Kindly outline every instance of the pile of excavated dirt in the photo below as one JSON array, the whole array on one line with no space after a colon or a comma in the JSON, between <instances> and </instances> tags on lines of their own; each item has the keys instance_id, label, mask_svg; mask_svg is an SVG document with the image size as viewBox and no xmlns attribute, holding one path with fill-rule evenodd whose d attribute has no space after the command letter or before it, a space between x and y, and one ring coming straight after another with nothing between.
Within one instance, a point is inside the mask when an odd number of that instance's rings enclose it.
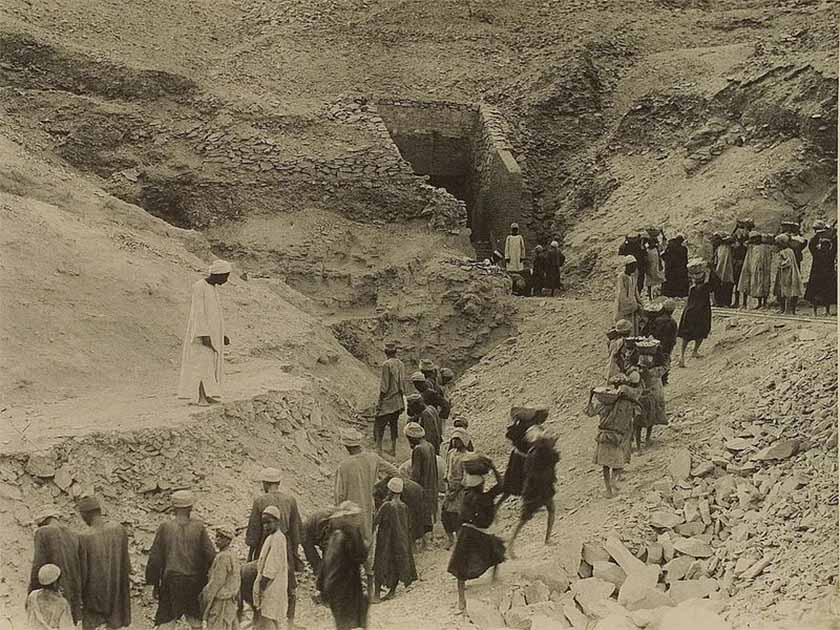
<instances>
[{"instance_id":1,"label":"pile of excavated dirt","mask_svg":"<svg viewBox=\"0 0 840 630\"><path fill-rule=\"evenodd\" d=\"M382 359L383 339L398 341L402 357L413 364L426 356L458 371L472 364L515 329L516 308L508 277L496 269L487 270L469 264L462 238L413 224L372 225L352 221L342 216L312 208L282 215L264 214L206 231L214 250L234 260L252 277L276 277L310 299L300 307L329 325L342 345L366 364L376 367Z\"/></svg>"}]
</instances>

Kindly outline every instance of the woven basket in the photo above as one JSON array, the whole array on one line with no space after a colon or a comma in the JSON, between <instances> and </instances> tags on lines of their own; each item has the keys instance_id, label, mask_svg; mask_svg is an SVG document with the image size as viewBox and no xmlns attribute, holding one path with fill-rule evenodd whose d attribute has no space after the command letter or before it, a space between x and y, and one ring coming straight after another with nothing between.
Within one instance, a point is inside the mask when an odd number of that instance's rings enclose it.
<instances>
[{"instance_id":1,"label":"woven basket","mask_svg":"<svg viewBox=\"0 0 840 630\"><path fill-rule=\"evenodd\" d=\"M598 402L605 405L612 405L618 400L619 392L617 389L609 388L604 386L600 386L593 389L593 395Z\"/></svg>"}]
</instances>

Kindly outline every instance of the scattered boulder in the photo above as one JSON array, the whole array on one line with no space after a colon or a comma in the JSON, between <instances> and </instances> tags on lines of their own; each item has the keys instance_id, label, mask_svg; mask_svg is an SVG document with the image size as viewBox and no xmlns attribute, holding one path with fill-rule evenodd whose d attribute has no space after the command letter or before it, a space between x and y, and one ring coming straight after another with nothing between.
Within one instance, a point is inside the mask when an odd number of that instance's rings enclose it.
<instances>
[{"instance_id":1,"label":"scattered boulder","mask_svg":"<svg viewBox=\"0 0 840 630\"><path fill-rule=\"evenodd\" d=\"M763 449L751 457L752 459L760 461L773 460L782 460L787 459L799 452L800 446L800 441L796 439L790 439L786 440L781 440L770 446Z\"/></svg>"},{"instance_id":2,"label":"scattered boulder","mask_svg":"<svg viewBox=\"0 0 840 630\"><path fill-rule=\"evenodd\" d=\"M503 617L496 607L481 600L470 600L467 610L467 614L471 622L481 630L491 630L497 628L505 627L505 621Z\"/></svg>"},{"instance_id":3,"label":"scattered boulder","mask_svg":"<svg viewBox=\"0 0 840 630\"><path fill-rule=\"evenodd\" d=\"M53 478L56 472L56 464L55 457L51 454L30 454L24 469L27 473L35 477L44 478Z\"/></svg>"},{"instance_id":4,"label":"scattered boulder","mask_svg":"<svg viewBox=\"0 0 840 630\"><path fill-rule=\"evenodd\" d=\"M609 535L604 544L604 548L625 572L628 576L635 572L639 572L647 574L646 571L647 565L633 555L620 540L616 535Z\"/></svg>"},{"instance_id":5,"label":"scattered boulder","mask_svg":"<svg viewBox=\"0 0 840 630\"><path fill-rule=\"evenodd\" d=\"M723 620L719 615L700 606L679 606L665 612L658 624L658 630L690 630L696 628L704 630L731 630L731 625Z\"/></svg>"},{"instance_id":6,"label":"scattered boulder","mask_svg":"<svg viewBox=\"0 0 840 630\"><path fill-rule=\"evenodd\" d=\"M570 582L567 573L557 558L547 560L532 564L517 570L520 575L530 581L540 581L549 587L549 591L557 591L562 593L568 590ZM577 566L575 572L570 575L577 574Z\"/></svg>"},{"instance_id":7,"label":"scattered boulder","mask_svg":"<svg viewBox=\"0 0 840 630\"><path fill-rule=\"evenodd\" d=\"M625 615L618 613L616 613L602 619L594 626L593 630L637 630L635 624Z\"/></svg>"},{"instance_id":8,"label":"scattered boulder","mask_svg":"<svg viewBox=\"0 0 840 630\"><path fill-rule=\"evenodd\" d=\"M619 566L611 562L601 561L596 561L593 565L593 577L598 578L611 583L620 588L627 576L623 569Z\"/></svg>"},{"instance_id":9,"label":"scattered boulder","mask_svg":"<svg viewBox=\"0 0 840 630\"><path fill-rule=\"evenodd\" d=\"M630 612L630 618L637 627L642 629L647 628L657 628L659 623L666 612L672 608L669 606L652 609L643 609L635 610Z\"/></svg>"},{"instance_id":10,"label":"scattered boulder","mask_svg":"<svg viewBox=\"0 0 840 630\"><path fill-rule=\"evenodd\" d=\"M537 580L525 587L524 592L524 596L527 604L530 605L549 601L550 597L550 590L544 582Z\"/></svg>"},{"instance_id":11,"label":"scattered boulder","mask_svg":"<svg viewBox=\"0 0 840 630\"><path fill-rule=\"evenodd\" d=\"M562 608L564 616L575 630L586 630L589 623L588 617L579 610L577 605L574 601L564 604Z\"/></svg>"},{"instance_id":12,"label":"scattered boulder","mask_svg":"<svg viewBox=\"0 0 840 630\"><path fill-rule=\"evenodd\" d=\"M646 559L648 564L661 564L663 560L663 554L664 552L663 545L657 542L647 544L647 557Z\"/></svg>"},{"instance_id":13,"label":"scattered boulder","mask_svg":"<svg viewBox=\"0 0 840 630\"><path fill-rule=\"evenodd\" d=\"M583 606L582 600L586 600L591 602L601 600L609 597L615 592L616 588L615 584L596 577L595 577L580 580L571 585L571 589L574 594L577 601Z\"/></svg>"},{"instance_id":14,"label":"scattered boulder","mask_svg":"<svg viewBox=\"0 0 840 630\"><path fill-rule=\"evenodd\" d=\"M532 612L526 607L514 607L503 614L506 627L522 630L530 630L532 622L531 619Z\"/></svg>"},{"instance_id":15,"label":"scattered boulder","mask_svg":"<svg viewBox=\"0 0 840 630\"><path fill-rule=\"evenodd\" d=\"M683 579L694 560L689 556L680 556L670 561L663 566L666 576L666 582L672 582Z\"/></svg>"},{"instance_id":16,"label":"scattered boulder","mask_svg":"<svg viewBox=\"0 0 840 630\"><path fill-rule=\"evenodd\" d=\"M648 609L656 609L670 606L672 603L670 597L665 593L656 588L642 587L636 590L630 591L621 590L624 597L623 605L629 611Z\"/></svg>"},{"instance_id":17,"label":"scattered boulder","mask_svg":"<svg viewBox=\"0 0 840 630\"><path fill-rule=\"evenodd\" d=\"M582 549L583 559L593 567L596 562L603 561L608 562L612 559L610 555L601 544L593 543L584 543Z\"/></svg>"},{"instance_id":18,"label":"scattered boulder","mask_svg":"<svg viewBox=\"0 0 840 630\"><path fill-rule=\"evenodd\" d=\"M565 619L550 617L543 614L536 614L531 619L531 630L564 630L570 628L571 626Z\"/></svg>"},{"instance_id":19,"label":"scattered boulder","mask_svg":"<svg viewBox=\"0 0 840 630\"><path fill-rule=\"evenodd\" d=\"M684 518L682 515L678 515L670 511L660 510L652 513L650 519L650 526L659 529L672 529L684 522Z\"/></svg>"},{"instance_id":20,"label":"scattered boulder","mask_svg":"<svg viewBox=\"0 0 840 630\"><path fill-rule=\"evenodd\" d=\"M678 538L673 541L674 549L681 553L694 558L705 558L713 555L714 551L710 545L696 538Z\"/></svg>"},{"instance_id":21,"label":"scattered boulder","mask_svg":"<svg viewBox=\"0 0 840 630\"><path fill-rule=\"evenodd\" d=\"M570 538L563 541L558 550L556 557L560 565L564 570L567 575L575 575L578 571L581 563L583 543L582 539L578 538Z\"/></svg>"},{"instance_id":22,"label":"scattered boulder","mask_svg":"<svg viewBox=\"0 0 840 630\"><path fill-rule=\"evenodd\" d=\"M717 580L713 578L702 578L697 580L677 580L671 583L668 594L673 602L677 604L689 599L701 599L719 591L719 584Z\"/></svg>"},{"instance_id":23,"label":"scattered boulder","mask_svg":"<svg viewBox=\"0 0 840 630\"><path fill-rule=\"evenodd\" d=\"M702 477L712 473L715 469L715 464L709 460L701 462L691 470L691 477Z\"/></svg>"}]
</instances>

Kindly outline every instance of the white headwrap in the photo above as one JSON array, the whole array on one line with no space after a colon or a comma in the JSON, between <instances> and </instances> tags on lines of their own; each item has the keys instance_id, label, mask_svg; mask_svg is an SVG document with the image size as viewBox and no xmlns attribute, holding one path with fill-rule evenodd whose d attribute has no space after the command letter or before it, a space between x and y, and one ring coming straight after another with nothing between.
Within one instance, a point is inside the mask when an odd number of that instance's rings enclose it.
<instances>
[{"instance_id":1,"label":"white headwrap","mask_svg":"<svg viewBox=\"0 0 840 630\"><path fill-rule=\"evenodd\" d=\"M209 272L211 275L216 274L216 275L227 274L231 273L232 267L230 263L220 259L218 259L213 261L209 268Z\"/></svg>"}]
</instances>

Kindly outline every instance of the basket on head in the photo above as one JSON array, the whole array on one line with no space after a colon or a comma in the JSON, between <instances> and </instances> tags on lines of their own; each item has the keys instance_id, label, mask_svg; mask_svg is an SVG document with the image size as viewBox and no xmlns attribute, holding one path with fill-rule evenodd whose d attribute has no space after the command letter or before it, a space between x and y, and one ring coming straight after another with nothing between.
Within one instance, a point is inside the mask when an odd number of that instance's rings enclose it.
<instances>
[{"instance_id":1,"label":"basket on head","mask_svg":"<svg viewBox=\"0 0 840 630\"><path fill-rule=\"evenodd\" d=\"M604 386L598 386L593 389L593 395L598 402L605 405L613 405L617 400L620 393L618 389Z\"/></svg>"},{"instance_id":2,"label":"basket on head","mask_svg":"<svg viewBox=\"0 0 840 630\"><path fill-rule=\"evenodd\" d=\"M655 355L661 345L660 341L652 338L641 338L636 340L635 345L637 352L641 355Z\"/></svg>"},{"instance_id":3,"label":"basket on head","mask_svg":"<svg viewBox=\"0 0 840 630\"><path fill-rule=\"evenodd\" d=\"M484 475L490 472L492 468L492 461L486 456L476 454L472 454L469 456L465 457L462 461L463 468L466 473L476 475Z\"/></svg>"}]
</instances>

